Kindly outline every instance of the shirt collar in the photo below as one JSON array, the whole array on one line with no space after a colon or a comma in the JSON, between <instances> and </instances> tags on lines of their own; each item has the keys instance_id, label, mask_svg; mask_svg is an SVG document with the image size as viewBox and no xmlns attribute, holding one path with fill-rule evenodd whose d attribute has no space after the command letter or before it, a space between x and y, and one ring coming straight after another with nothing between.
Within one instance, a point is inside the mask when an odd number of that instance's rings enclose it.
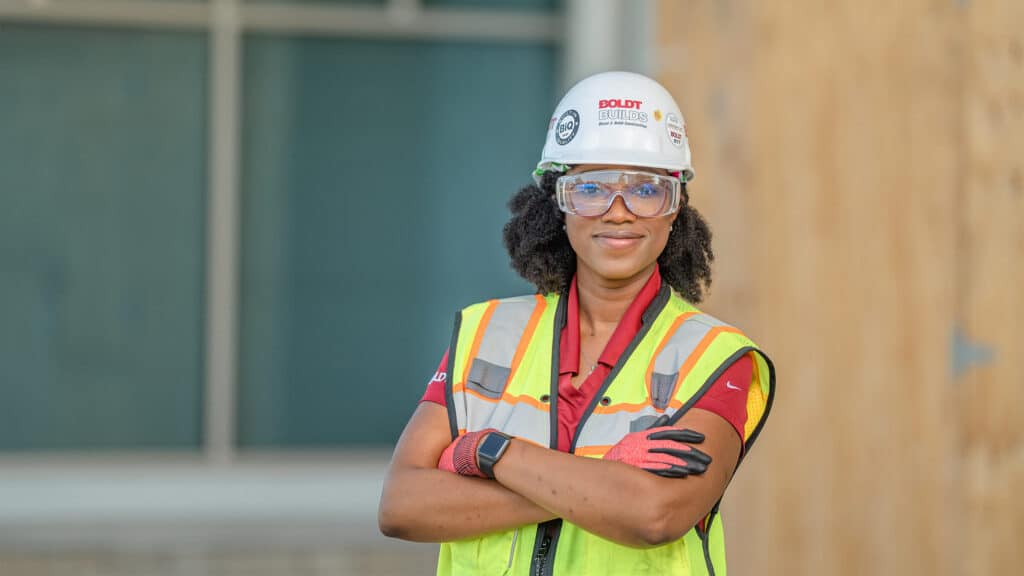
<instances>
[{"instance_id":1,"label":"shirt collar","mask_svg":"<svg viewBox=\"0 0 1024 576\"><path fill-rule=\"evenodd\" d=\"M653 273L627 309L598 359L599 363L609 367L615 366L622 354L639 331L643 323L643 314L658 294L661 286L660 270L656 263ZM579 374L580 341L579 332L579 306L576 276L574 275L571 281L568 297L566 323L561 333L560 341L559 374Z\"/></svg>"}]
</instances>

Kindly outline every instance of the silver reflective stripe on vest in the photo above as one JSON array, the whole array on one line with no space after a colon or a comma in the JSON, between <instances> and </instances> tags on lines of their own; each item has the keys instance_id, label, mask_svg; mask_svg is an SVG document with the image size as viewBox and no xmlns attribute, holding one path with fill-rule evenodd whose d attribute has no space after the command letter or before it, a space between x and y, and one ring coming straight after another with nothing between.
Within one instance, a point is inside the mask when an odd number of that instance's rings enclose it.
<instances>
[{"instance_id":1,"label":"silver reflective stripe on vest","mask_svg":"<svg viewBox=\"0 0 1024 576\"><path fill-rule=\"evenodd\" d=\"M725 324L709 316L701 314L690 317L684 321L669 338L655 360L651 380L651 403L637 410L624 410L608 413L595 412L591 414L576 444L577 448L593 446L609 446L615 444L622 436L624 430L635 431L645 429L659 416L665 412L675 395L679 372L705 336L714 328ZM613 405L620 399L609 397ZM641 382L636 385L645 386Z\"/></svg>"},{"instance_id":2,"label":"silver reflective stripe on vest","mask_svg":"<svg viewBox=\"0 0 1024 576\"><path fill-rule=\"evenodd\" d=\"M540 409L523 401L511 404L502 400L481 424L481 428L492 427L497 428L510 435L527 439L534 443L546 447L549 439L549 411Z\"/></svg>"},{"instance_id":3,"label":"silver reflective stripe on vest","mask_svg":"<svg viewBox=\"0 0 1024 576\"><path fill-rule=\"evenodd\" d=\"M507 398L497 401L486 401L470 394L455 394L463 397L467 416L460 421L460 427L468 431L478 430L493 427L518 438L525 439L542 446L547 446L549 438L549 424L550 416L546 405L541 409L523 400L510 403Z\"/></svg>"},{"instance_id":4,"label":"silver reflective stripe on vest","mask_svg":"<svg viewBox=\"0 0 1024 576\"><path fill-rule=\"evenodd\" d=\"M654 406L660 410L667 408L672 399L678 378L680 369L701 341L713 327L726 325L708 315L700 314L687 319L671 336L669 340L654 361L654 366L651 378L651 399Z\"/></svg>"},{"instance_id":5,"label":"silver reflective stripe on vest","mask_svg":"<svg viewBox=\"0 0 1024 576\"><path fill-rule=\"evenodd\" d=\"M470 394L463 394L467 416L460 423L460 428L471 431L494 427L512 436L523 437L535 443L546 446L548 441L549 417L549 410L542 410L524 401L511 403L506 400L492 401L484 400Z\"/></svg>"},{"instance_id":6,"label":"silver reflective stripe on vest","mask_svg":"<svg viewBox=\"0 0 1024 576\"><path fill-rule=\"evenodd\" d=\"M537 303L535 297L527 296L499 301L485 330L477 355L474 360L467 378L467 387L477 391L490 398L500 398L507 384L512 362L520 340Z\"/></svg>"},{"instance_id":7,"label":"silver reflective stripe on vest","mask_svg":"<svg viewBox=\"0 0 1024 576\"><path fill-rule=\"evenodd\" d=\"M609 448L621 439L624 430L636 431L648 428L662 413L658 411L652 406L648 405L638 411L622 411L611 413L593 413L588 420L587 426L579 436L576 446L576 452L580 453L580 448L595 446L605 446Z\"/></svg>"}]
</instances>

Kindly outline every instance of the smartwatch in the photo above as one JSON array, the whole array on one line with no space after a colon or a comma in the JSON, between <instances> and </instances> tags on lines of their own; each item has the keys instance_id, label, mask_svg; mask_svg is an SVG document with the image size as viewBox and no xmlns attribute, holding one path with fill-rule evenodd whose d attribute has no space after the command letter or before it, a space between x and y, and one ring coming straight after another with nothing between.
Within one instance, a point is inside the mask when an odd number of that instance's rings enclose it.
<instances>
[{"instance_id":1,"label":"smartwatch","mask_svg":"<svg viewBox=\"0 0 1024 576\"><path fill-rule=\"evenodd\" d=\"M478 469L489 478L494 479L493 466L498 462L505 452L510 444L512 437L501 432L494 431L489 433L478 445L476 453Z\"/></svg>"}]
</instances>

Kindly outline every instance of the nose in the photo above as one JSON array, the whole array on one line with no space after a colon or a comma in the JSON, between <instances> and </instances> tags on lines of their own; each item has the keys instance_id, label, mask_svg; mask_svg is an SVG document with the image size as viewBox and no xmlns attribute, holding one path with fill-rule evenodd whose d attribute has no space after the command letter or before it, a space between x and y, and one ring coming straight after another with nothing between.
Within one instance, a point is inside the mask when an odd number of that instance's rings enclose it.
<instances>
[{"instance_id":1,"label":"nose","mask_svg":"<svg viewBox=\"0 0 1024 576\"><path fill-rule=\"evenodd\" d=\"M617 194L614 198L612 204L609 208L602 216L602 222L619 223L630 222L636 220L636 215L631 212L626 205L624 199L621 194Z\"/></svg>"}]
</instances>

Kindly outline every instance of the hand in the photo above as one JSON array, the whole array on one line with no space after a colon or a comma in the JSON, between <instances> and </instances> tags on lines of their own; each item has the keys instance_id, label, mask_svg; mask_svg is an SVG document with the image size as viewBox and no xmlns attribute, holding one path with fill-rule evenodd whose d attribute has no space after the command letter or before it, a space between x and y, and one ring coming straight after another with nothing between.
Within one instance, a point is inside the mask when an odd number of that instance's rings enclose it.
<instances>
[{"instance_id":1,"label":"hand","mask_svg":"<svg viewBox=\"0 0 1024 576\"><path fill-rule=\"evenodd\" d=\"M604 459L622 462L641 468L660 476L670 478L683 478L704 473L712 460L710 456L690 445L704 442L704 435L696 431L665 426L629 433L605 454Z\"/></svg>"},{"instance_id":2,"label":"hand","mask_svg":"<svg viewBox=\"0 0 1024 576\"><path fill-rule=\"evenodd\" d=\"M478 444L483 440L486 435L497 431L494 427L477 431L469 432L453 440L443 452L438 463L437 468L464 476L486 478L488 477L480 471L476 458Z\"/></svg>"}]
</instances>

